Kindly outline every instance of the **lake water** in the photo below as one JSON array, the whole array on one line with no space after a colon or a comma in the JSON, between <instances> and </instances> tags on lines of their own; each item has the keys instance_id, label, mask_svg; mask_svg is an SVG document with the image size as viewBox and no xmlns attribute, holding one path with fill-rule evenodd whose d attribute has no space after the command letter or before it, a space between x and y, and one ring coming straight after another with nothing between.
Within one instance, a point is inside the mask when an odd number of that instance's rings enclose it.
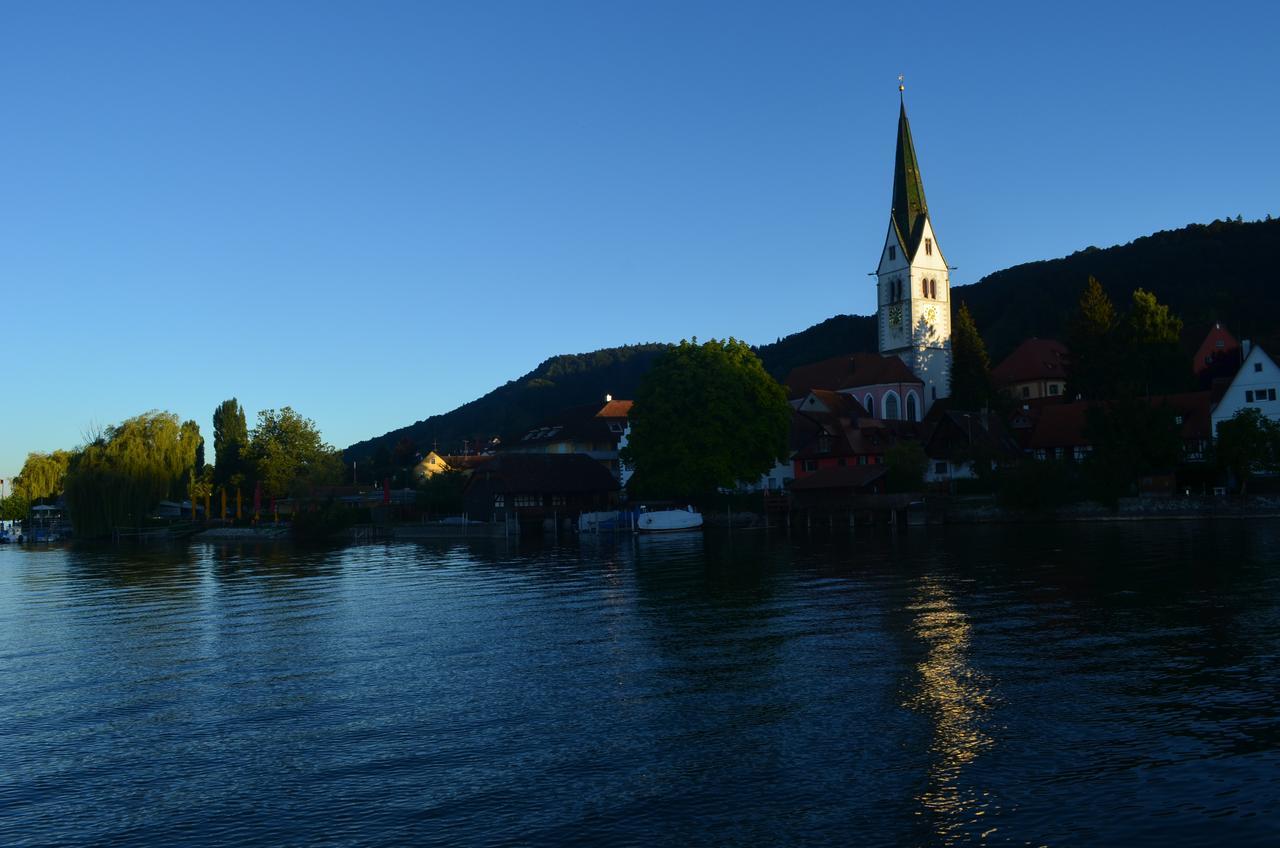
<instances>
[{"instance_id":1,"label":"lake water","mask_svg":"<svg viewBox=\"0 0 1280 848\"><path fill-rule=\"evenodd\" d=\"M497 540L368 546L329 550L211 544L165 549L0 549L0 843L7 845L1234 845L1280 845L1280 522L1165 523L976 527L784 537L752 533L534 545Z\"/></svg>"}]
</instances>

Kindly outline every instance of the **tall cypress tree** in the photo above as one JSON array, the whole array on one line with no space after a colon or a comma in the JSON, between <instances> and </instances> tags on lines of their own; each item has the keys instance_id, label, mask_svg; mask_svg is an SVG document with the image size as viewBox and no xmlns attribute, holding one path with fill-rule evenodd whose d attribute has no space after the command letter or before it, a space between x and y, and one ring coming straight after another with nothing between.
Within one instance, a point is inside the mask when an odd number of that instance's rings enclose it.
<instances>
[{"instance_id":1,"label":"tall cypress tree","mask_svg":"<svg viewBox=\"0 0 1280 848\"><path fill-rule=\"evenodd\" d=\"M1068 395L1081 395L1088 399L1107 399L1115 395L1121 367L1119 341L1116 333L1119 321L1114 305L1096 278L1090 275L1076 309L1067 326L1067 345L1069 350L1068 373Z\"/></svg>"},{"instance_id":2,"label":"tall cypress tree","mask_svg":"<svg viewBox=\"0 0 1280 848\"><path fill-rule=\"evenodd\" d=\"M216 485L238 485L244 478L244 463L242 456L248 444L248 431L246 418L242 407L234 397L223 402L214 410L213 417L215 458L214 481Z\"/></svg>"},{"instance_id":3,"label":"tall cypress tree","mask_svg":"<svg viewBox=\"0 0 1280 848\"><path fill-rule=\"evenodd\" d=\"M978 409L990 404L992 397L990 362L986 347L966 304L962 301L953 327L952 340L952 361L950 379L950 396L958 409Z\"/></svg>"}]
</instances>

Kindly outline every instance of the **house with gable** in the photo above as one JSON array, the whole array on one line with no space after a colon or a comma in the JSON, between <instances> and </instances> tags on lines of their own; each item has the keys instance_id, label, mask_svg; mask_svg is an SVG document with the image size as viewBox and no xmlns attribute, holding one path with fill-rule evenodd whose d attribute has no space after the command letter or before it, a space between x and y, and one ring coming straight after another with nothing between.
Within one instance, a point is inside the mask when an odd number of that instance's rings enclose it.
<instances>
[{"instance_id":1,"label":"house with gable","mask_svg":"<svg viewBox=\"0 0 1280 848\"><path fill-rule=\"evenodd\" d=\"M1280 421L1280 402L1277 398L1277 392L1280 388L1280 368L1262 348L1246 340L1240 345L1244 360L1214 406L1211 413L1212 431L1215 438L1221 422L1229 420L1242 409L1250 407L1255 408L1274 421Z\"/></svg>"},{"instance_id":2,"label":"house with gable","mask_svg":"<svg viewBox=\"0 0 1280 848\"><path fill-rule=\"evenodd\" d=\"M992 385L1012 398L1021 401L1063 397L1066 390L1066 365L1067 349L1062 343L1052 339L1031 338L1024 341L991 370Z\"/></svg>"},{"instance_id":3,"label":"house with gable","mask_svg":"<svg viewBox=\"0 0 1280 848\"><path fill-rule=\"evenodd\" d=\"M1242 346L1230 332L1219 323L1215 323L1199 346L1192 360L1192 371L1202 388L1210 388L1216 380L1230 381L1239 369L1243 360Z\"/></svg>"},{"instance_id":4,"label":"house with gable","mask_svg":"<svg viewBox=\"0 0 1280 848\"><path fill-rule=\"evenodd\" d=\"M980 460L994 464L1015 459L1021 452L1018 443L1009 432L1000 416L988 411L968 412L953 410L938 411L936 406L929 419L923 441L923 448L929 461L924 478L926 483L943 484L959 480L973 479L978 476L974 463Z\"/></svg>"},{"instance_id":5,"label":"house with gable","mask_svg":"<svg viewBox=\"0 0 1280 848\"><path fill-rule=\"evenodd\" d=\"M504 454L583 454L601 463L618 480L624 475L619 458L620 450L625 441L632 401L615 399L610 395L606 395L603 403L595 403L563 410L542 423L503 440L500 452Z\"/></svg>"}]
</instances>

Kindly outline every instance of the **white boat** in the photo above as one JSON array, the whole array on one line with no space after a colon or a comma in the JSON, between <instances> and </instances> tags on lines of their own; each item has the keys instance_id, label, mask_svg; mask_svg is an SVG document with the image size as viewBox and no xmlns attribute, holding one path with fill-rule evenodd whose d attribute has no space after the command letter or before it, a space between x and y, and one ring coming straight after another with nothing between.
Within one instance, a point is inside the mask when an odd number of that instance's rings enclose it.
<instances>
[{"instance_id":1,"label":"white boat","mask_svg":"<svg viewBox=\"0 0 1280 848\"><path fill-rule=\"evenodd\" d=\"M638 532L647 533L699 530L703 524L703 516L690 506L683 509L651 509L640 507L635 525Z\"/></svg>"}]
</instances>

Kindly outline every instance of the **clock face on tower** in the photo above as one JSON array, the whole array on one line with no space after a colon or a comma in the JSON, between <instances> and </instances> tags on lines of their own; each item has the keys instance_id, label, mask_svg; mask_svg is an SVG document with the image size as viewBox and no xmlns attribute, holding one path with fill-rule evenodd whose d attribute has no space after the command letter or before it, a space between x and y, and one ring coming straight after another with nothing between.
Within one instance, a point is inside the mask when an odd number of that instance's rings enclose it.
<instances>
[{"instance_id":1,"label":"clock face on tower","mask_svg":"<svg viewBox=\"0 0 1280 848\"><path fill-rule=\"evenodd\" d=\"M888 316L890 326L895 330L899 329L902 324L903 311L900 304L895 304L889 308Z\"/></svg>"}]
</instances>

